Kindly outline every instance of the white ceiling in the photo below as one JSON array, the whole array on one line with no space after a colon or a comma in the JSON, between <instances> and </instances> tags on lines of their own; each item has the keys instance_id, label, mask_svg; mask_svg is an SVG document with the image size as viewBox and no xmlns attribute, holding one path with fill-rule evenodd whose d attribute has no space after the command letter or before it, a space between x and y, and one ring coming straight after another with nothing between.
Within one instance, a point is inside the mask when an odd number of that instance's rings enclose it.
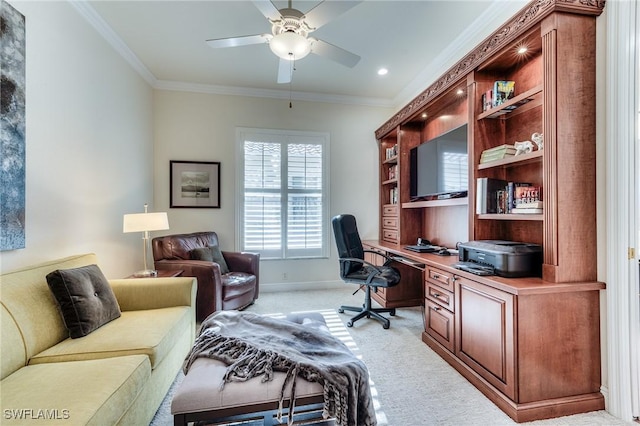
<instances>
[{"instance_id":1,"label":"white ceiling","mask_svg":"<svg viewBox=\"0 0 640 426\"><path fill-rule=\"evenodd\" d=\"M211 39L257 34L270 33L271 25L251 1L125 1L89 1L73 4L141 73L155 87L279 97L289 96L291 91L298 97L348 99L353 102L393 106L409 101L466 53L460 46L471 43L472 48L527 3L522 0L446 0L396 1L364 0L310 35L359 55L362 60L352 69L325 58L312 54L296 62L292 83L283 85L276 82L279 60L265 44L219 49L210 48L205 41ZM305 13L317 5L319 1L297 0L291 6ZM388 67L389 73L383 77L376 75L380 67ZM272 3L279 9L288 6L286 1L276 0Z\"/></svg>"}]
</instances>

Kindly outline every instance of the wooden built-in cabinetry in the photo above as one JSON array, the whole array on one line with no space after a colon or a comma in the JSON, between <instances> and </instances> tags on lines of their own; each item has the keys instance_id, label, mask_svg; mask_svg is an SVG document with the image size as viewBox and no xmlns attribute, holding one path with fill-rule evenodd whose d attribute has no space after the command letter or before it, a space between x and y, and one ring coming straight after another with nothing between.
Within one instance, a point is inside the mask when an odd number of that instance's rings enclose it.
<instances>
[{"instance_id":1,"label":"wooden built-in cabinetry","mask_svg":"<svg viewBox=\"0 0 640 426\"><path fill-rule=\"evenodd\" d=\"M456 259L427 258L417 279L414 272L404 276L401 285L421 289L420 301L425 305L425 331L422 339L514 419L524 421L604 408L600 391L599 292L605 284L597 282L596 260L595 145L595 48L596 17L601 14L605 1L538 0L530 3L376 131L380 149L380 241L367 243L372 247L419 261L425 257L405 251L402 246L414 243L419 236L435 244L453 248L459 242L474 240L505 240L541 244L543 251L542 277L512 279L473 276L450 267ZM409 152L413 148L466 123L468 131L469 177L468 198L412 202L409 192ZM542 214L476 214L476 179L492 178L541 186L544 209ZM544 134L544 149L483 164L479 163L485 149L532 139L532 133ZM515 81L515 96L496 107L483 108L482 96L499 80ZM520 47L526 47L526 54L517 54ZM376 299L382 305L388 301L383 297Z\"/></svg>"}]
</instances>

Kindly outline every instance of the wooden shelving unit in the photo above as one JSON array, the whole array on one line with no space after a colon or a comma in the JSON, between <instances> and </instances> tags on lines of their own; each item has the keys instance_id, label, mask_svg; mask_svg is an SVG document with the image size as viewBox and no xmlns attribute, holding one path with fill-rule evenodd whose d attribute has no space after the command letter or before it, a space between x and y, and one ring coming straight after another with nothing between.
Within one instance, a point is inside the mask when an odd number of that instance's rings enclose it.
<instances>
[{"instance_id":1,"label":"wooden shelving unit","mask_svg":"<svg viewBox=\"0 0 640 426\"><path fill-rule=\"evenodd\" d=\"M473 240L503 240L532 243L542 245L542 264L540 277L518 279L480 277L459 271L440 259L430 260L418 283L411 274L402 283L447 296L442 300L430 293L423 293L426 327L422 339L518 423L605 408L600 388L599 291L606 286L597 282L596 258L595 153L595 18L602 13L604 2L572 2L553 0L544 3L534 0L375 131L380 145L380 240L371 246L417 260L421 256L403 251L403 244L415 244L416 237L428 238L434 244L452 247L458 242ZM469 198L412 202L409 197L409 150L464 124L468 124ZM525 183L541 188L544 214L476 214L476 179L489 178ZM503 145L531 139L532 133L544 134L544 149L481 164L482 151ZM498 81L515 81L515 97L483 112L482 97ZM387 182L385 149L397 143L397 162L400 172L396 182ZM392 209L398 221L389 221L388 188L395 185L399 197ZM526 55L517 56L516 49L527 46ZM447 281L439 281L436 276L447 276Z\"/></svg>"}]
</instances>

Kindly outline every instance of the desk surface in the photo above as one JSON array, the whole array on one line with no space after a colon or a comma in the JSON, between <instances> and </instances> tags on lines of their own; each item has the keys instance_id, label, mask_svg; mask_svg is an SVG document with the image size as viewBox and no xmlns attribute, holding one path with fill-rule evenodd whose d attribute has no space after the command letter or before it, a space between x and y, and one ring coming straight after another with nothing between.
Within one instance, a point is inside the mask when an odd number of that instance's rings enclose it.
<instances>
[{"instance_id":1,"label":"desk surface","mask_svg":"<svg viewBox=\"0 0 640 426\"><path fill-rule=\"evenodd\" d=\"M390 243L378 240L364 240L363 244L379 249L396 256L400 256L421 264L442 269L451 273L512 294L523 295L601 290L607 286L601 282L572 282L558 283L548 282L536 277L516 278L505 278L497 276L481 276L457 269L452 265L458 262L458 255L442 256L433 253L419 253L404 249L404 245Z\"/></svg>"}]
</instances>

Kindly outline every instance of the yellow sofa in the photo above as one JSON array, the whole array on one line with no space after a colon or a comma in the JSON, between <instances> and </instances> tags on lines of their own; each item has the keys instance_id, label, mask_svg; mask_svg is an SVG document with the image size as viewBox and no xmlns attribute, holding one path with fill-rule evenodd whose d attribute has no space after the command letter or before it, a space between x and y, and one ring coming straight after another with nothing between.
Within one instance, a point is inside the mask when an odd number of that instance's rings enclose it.
<instances>
[{"instance_id":1,"label":"yellow sofa","mask_svg":"<svg viewBox=\"0 0 640 426\"><path fill-rule=\"evenodd\" d=\"M0 275L0 325L1 329L0 378L1 425L46 424L75 425L148 425L181 367L195 337L196 278L154 278L109 280L121 310L121 316L81 338L71 340L45 276L54 270L75 268L98 263L95 254L83 254L36 265Z\"/></svg>"}]
</instances>

